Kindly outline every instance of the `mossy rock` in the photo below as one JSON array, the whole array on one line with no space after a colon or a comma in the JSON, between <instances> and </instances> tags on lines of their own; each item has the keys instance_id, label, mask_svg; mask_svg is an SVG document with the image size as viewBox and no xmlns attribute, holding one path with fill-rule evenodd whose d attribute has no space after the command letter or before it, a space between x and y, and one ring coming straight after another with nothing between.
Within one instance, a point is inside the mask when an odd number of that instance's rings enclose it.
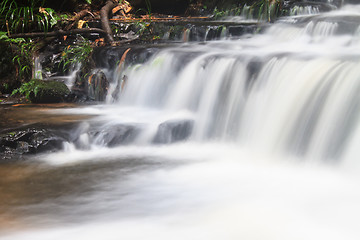
<instances>
[{"instance_id":1,"label":"mossy rock","mask_svg":"<svg viewBox=\"0 0 360 240\"><path fill-rule=\"evenodd\" d=\"M55 81L51 80L52 81L47 81L36 79L31 80L32 83L33 81L31 91L29 95L29 100L34 103L56 103L65 101L70 91L66 85L62 82Z\"/></svg>"}]
</instances>

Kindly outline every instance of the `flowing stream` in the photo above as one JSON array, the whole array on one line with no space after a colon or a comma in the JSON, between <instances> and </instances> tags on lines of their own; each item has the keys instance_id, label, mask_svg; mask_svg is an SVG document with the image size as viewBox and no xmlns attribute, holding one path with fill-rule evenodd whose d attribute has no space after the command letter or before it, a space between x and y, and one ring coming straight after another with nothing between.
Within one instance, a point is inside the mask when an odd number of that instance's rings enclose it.
<instances>
[{"instance_id":1,"label":"flowing stream","mask_svg":"<svg viewBox=\"0 0 360 240\"><path fill-rule=\"evenodd\" d=\"M127 65L112 71L115 81L111 84L106 104L49 111L49 114L67 114L93 116L82 122L73 133L73 141L65 142L63 151L33 157L25 163L11 165L6 169L5 184L0 185L5 193L0 205L6 207L0 223L0 240L96 239L190 239L194 240L245 239L251 240L342 239L359 239L360 197L359 157L360 153L360 5L346 5L341 9L329 12L283 18L257 34L244 36L238 39L196 43L175 44L160 50L143 63Z\"/></svg>"}]
</instances>

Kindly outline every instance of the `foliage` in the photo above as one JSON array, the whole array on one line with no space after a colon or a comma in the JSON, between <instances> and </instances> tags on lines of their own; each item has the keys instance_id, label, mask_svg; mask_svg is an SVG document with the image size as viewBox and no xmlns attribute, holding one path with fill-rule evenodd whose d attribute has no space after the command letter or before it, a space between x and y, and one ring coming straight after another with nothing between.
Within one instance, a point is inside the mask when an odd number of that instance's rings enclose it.
<instances>
[{"instance_id":1,"label":"foliage","mask_svg":"<svg viewBox=\"0 0 360 240\"><path fill-rule=\"evenodd\" d=\"M150 25L151 24L142 21L138 21L135 24L136 29L137 27L137 34L142 35L145 31Z\"/></svg>"},{"instance_id":2,"label":"foliage","mask_svg":"<svg viewBox=\"0 0 360 240\"><path fill-rule=\"evenodd\" d=\"M24 83L19 87L21 88L15 89L12 93L12 95L18 94L18 93L25 96L26 98L26 99L30 100L30 95L33 94L36 96L38 94L40 85L38 84L37 80L33 79L32 80L26 83Z\"/></svg>"},{"instance_id":3,"label":"foliage","mask_svg":"<svg viewBox=\"0 0 360 240\"><path fill-rule=\"evenodd\" d=\"M145 0L147 13L150 19L151 19L152 12L150 0Z\"/></svg>"},{"instance_id":4,"label":"foliage","mask_svg":"<svg viewBox=\"0 0 360 240\"><path fill-rule=\"evenodd\" d=\"M5 0L0 3L0 18L3 22L4 27L6 24L6 29L9 33L24 32L28 32L35 29L47 32L51 28L57 23L60 18L56 15L54 10L50 8L42 8L45 1L43 0L27 0L28 3L24 6L20 5L14 0ZM3 26L2 30L5 30Z\"/></svg>"},{"instance_id":5,"label":"foliage","mask_svg":"<svg viewBox=\"0 0 360 240\"><path fill-rule=\"evenodd\" d=\"M32 59L32 55L34 51L35 47L35 43L30 41L27 41L23 38L16 38L12 39L7 36L6 32L0 32L0 41L2 41L6 42L12 46L14 58L13 56L12 61L14 63L17 68L19 77L21 78L25 78L30 76L31 74L33 62Z\"/></svg>"},{"instance_id":6,"label":"foliage","mask_svg":"<svg viewBox=\"0 0 360 240\"><path fill-rule=\"evenodd\" d=\"M282 4L282 0L263 0L259 2L254 4L254 6L258 8L258 19L261 20L265 20L270 22L274 20L275 20L276 17L280 15L281 11Z\"/></svg>"},{"instance_id":7,"label":"foliage","mask_svg":"<svg viewBox=\"0 0 360 240\"><path fill-rule=\"evenodd\" d=\"M222 18L226 16L238 16L240 15L249 19L256 19L270 22L274 21L277 17L281 16L284 12L282 8L283 4L283 0L261 0L259 1L255 1L252 5L248 6L247 5L234 7L226 10L220 10L215 7L213 14L213 19L218 19Z\"/></svg>"},{"instance_id":8,"label":"foliage","mask_svg":"<svg viewBox=\"0 0 360 240\"><path fill-rule=\"evenodd\" d=\"M85 64L89 61L90 58L93 51L93 48L90 42L85 40L86 39L82 39L82 41L77 45L70 46L70 45L62 52L60 64L62 64L63 70L69 70L71 66L73 66L78 63Z\"/></svg>"},{"instance_id":9,"label":"foliage","mask_svg":"<svg viewBox=\"0 0 360 240\"><path fill-rule=\"evenodd\" d=\"M59 15L60 20L68 20L72 18L72 15L64 13Z\"/></svg>"},{"instance_id":10,"label":"foliage","mask_svg":"<svg viewBox=\"0 0 360 240\"><path fill-rule=\"evenodd\" d=\"M3 83L3 87L6 91L7 90L9 89L9 85L7 83Z\"/></svg>"},{"instance_id":11,"label":"foliage","mask_svg":"<svg viewBox=\"0 0 360 240\"><path fill-rule=\"evenodd\" d=\"M220 11L215 7L214 11L213 12L213 18L215 19L219 19L223 17L228 15L227 12L228 11Z\"/></svg>"}]
</instances>

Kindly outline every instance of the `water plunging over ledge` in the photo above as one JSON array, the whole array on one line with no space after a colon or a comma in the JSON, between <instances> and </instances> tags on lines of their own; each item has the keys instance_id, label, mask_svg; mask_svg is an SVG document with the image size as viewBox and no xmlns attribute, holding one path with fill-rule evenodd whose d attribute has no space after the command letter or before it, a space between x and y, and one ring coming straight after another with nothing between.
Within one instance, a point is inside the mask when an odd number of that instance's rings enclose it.
<instances>
[{"instance_id":1,"label":"water plunging over ledge","mask_svg":"<svg viewBox=\"0 0 360 240\"><path fill-rule=\"evenodd\" d=\"M360 232L357 225L360 212L359 169L358 158L360 154L358 146L360 138L359 110L360 72L360 7L352 5L330 13L283 18L259 35L248 35L236 40L174 45L154 52L147 60L107 70L113 78L106 104L49 111L49 114L82 114L88 116L80 125L71 141L64 142L64 149L59 152L37 156L25 163L7 166L3 173L7 181L0 186L5 193L0 205L4 210L3 218L12 223L8 231L0 230L0 239L214 239L357 239Z\"/></svg>"}]
</instances>

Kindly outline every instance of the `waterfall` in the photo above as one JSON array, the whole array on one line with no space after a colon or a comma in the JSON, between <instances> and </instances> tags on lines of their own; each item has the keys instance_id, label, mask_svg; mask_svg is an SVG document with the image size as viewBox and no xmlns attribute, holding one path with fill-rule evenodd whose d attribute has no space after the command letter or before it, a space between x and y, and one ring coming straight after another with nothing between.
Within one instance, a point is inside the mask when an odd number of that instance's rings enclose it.
<instances>
[{"instance_id":1,"label":"waterfall","mask_svg":"<svg viewBox=\"0 0 360 240\"><path fill-rule=\"evenodd\" d=\"M121 84L122 89L112 89L107 99L113 98L115 92L122 92L112 100L118 109L127 108L151 110L149 121L140 120L143 129L133 139L134 143L150 144L158 141L160 134L173 134L173 127L187 132L182 140L200 142L216 141L248 145L262 151L292 154L306 158L336 160L346 156L352 139L357 138L354 133L358 126L359 89L360 85L357 74L360 66L359 61L358 26L352 23L360 17L358 7L350 6L337 11L319 15L283 19L269 28L262 34L230 41L215 41L204 44L194 43L165 48L154 55L145 63L133 64L116 71L115 77L119 82L126 77L126 83ZM114 138L108 138L111 124L107 123L107 130L102 129L95 142L101 142L103 147ZM351 15L353 17L347 21L337 21ZM165 133L163 129L170 121L171 125ZM116 121L115 126L123 124ZM99 136L107 136L103 140Z\"/></svg>"},{"instance_id":2,"label":"waterfall","mask_svg":"<svg viewBox=\"0 0 360 240\"><path fill-rule=\"evenodd\" d=\"M285 17L256 34L246 35L236 39L175 44L160 47L140 60L131 55L134 48L130 49L124 64L108 67L107 74L114 77L109 89L106 103L51 111L52 114L78 114L86 116L61 151L33 157L32 164L36 165L32 179L13 189L27 189L39 199L19 208L18 213L23 217L15 230L0 238L4 240L45 239L133 239L256 240L344 239L354 240L359 238L358 218L360 211L359 171L360 111L360 44L359 39L360 5L349 5L331 12Z\"/></svg>"}]
</instances>

